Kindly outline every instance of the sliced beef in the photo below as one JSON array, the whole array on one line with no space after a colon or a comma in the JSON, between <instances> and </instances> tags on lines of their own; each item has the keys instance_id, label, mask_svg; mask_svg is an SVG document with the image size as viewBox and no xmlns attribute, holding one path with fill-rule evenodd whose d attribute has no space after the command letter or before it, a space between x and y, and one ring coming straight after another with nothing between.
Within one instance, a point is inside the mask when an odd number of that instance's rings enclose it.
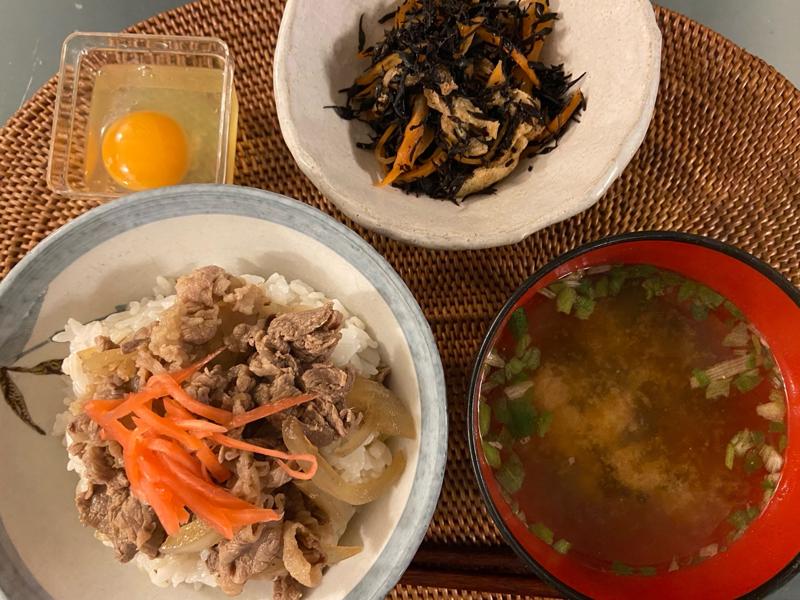
<instances>
[{"instance_id":1,"label":"sliced beef","mask_svg":"<svg viewBox=\"0 0 800 600\"><path fill-rule=\"evenodd\" d=\"M302 362L309 363L328 360L341 336L340 331L342 316L340 312L334 310L331 302L319 308L300 312L280 314L269 325L267 331L268 342L271 348L284 353L291 353Z\"/></svg>"},{"instance_id":2,"label":"sliced beef","mask_svg":"<svg viewBox=\"0 0 800 600\"><path fill-rule=\"evenodd\" d=\"M221 404L221 396L226 390L228 383L228 378L222 365L216 365L212 368L195 373L190 379L185 388L188 394L196 399L206 404Z\"/></svg>"},{"instance_id":3,"label":"sliced beef","mask_svg":"<svg viewBox=\"0 0 800 600\"><path fill-rule=\"evenodd\" d=\"M220 318L220 307L215 305L207 308L202 308L188 312L184 315L181 321L181 338L184 342L195 345L201 345L210 341L216 334L222 322Z\"/></svg>"},{"instance_id":4,"label":"sliced beef","mask_svg":"<svg viewBox=\"0 0 800 600\"><path fill-rule=\"evenodd\" d=\"M240 593L245 582L250 578L262 573L277 564L282 564L282 522L275 522L245 527L235 534L233 539L220 542L209 553L206 563L210 571L214 574L221 589L228 595L236 595Z\"/></svg>"},{"instance_id":5,"label":"sliced beef","mask_svg":"<svg viewBox=\"0 0 800 600\"><path fill-rule=\"evenodd\" d=\"M176 291L179 301L190 307L212 307L219 299L220 301L232 285L231 276L223 269L214 265L198 268L186 275L179 277L176 283Z\"/></svg>"},{"instance_id":6,"label":"sliced beef","mask_svg":"<svg viewBox=\"0 0 800 600\"><path fill-rule=\"evenodd\" d=\"M115 488L95 485L88 491L75 497L81 522L98 530L112 543L118 560L126 562L132 559L139 550L153 557L157 555L158 549L166 536L164 531L151 508L143 504L131 495L128 488Z\"/></svg>"},{"instance_id":7,"label":"sliced beef","mask_svg":"<svg viewBox=\"0 0 800 600\"><path fill-rule=\"evenodd\" d=\"M303 389L306 393L311 393L327 403L341 403L354 384L354 373L349 369L340 369L329 364L314 364L300 375Z\"/></svg>"},{"instance_id":8,"label":"sliced beef","mask_svg":"<svg viewBox=\"0 0 800 600\"><path fill-rule=\"evenodd\" d=\"M149 341L152 330L152 325L140 328L129 338L125 340L119 345L123 353L128 354L147 344Z\"/></svg>"},{"instance_id":9,"label":"sliced beef","mask_svg":"<svg viewBox=\"0 0 800 600\"><path fill-rule=\"evenodd\" d=\"M127 563L139 550L152 557L156 556L166 534L151 508L143 504L131 495L122 462L122 449L116 442L100 440L98 426L82 412L72 420L67 429L73 442L69 448L70 454L78 456L83 462L88 489L77 494L76 502L81 522L98 530L112 543L118 560Z\"/></svg>"},{"instance_id":10,"label":"sliced beef","mask_svg":"<svg viewBox=\"0 0 800 600\"><path fill-rule=\"evenodd\" d=\"M302 586L289 575L283 575L273 580L273 600L298 600L302 597L303 591Z\"/></svg>"}]
</instances>

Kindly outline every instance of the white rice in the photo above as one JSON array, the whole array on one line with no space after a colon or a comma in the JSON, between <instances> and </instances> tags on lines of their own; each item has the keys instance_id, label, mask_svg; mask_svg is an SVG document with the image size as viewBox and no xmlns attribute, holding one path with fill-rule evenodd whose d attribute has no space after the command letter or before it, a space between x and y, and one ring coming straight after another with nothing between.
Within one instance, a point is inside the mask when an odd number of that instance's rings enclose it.
<instances>
[{"instance_id":1,"label":"white rice","mask_svg":"<svg viewBox=\"0 0 800 600\"><path fill-rule=\"evenodd\" d=\"M88 389L88 379L82 368L79 352L94 346L97 336L106 336L117 344L140 329L157 321L161 313L175 304L175 280L158 277L151 297L131 302L124 310L84 324L74 319L69 319L64 330L53 337L54 342L69 343L70 352L62 366L63 372L71 378L73 395L64 400L68 407L76 397L83 397ZM241 275L246 282L260 286L273 303L289 308L296 306L316 308L330 301L344 317L340 340L331 357L331 362L338 367L350 366L360 375L370 377L377 374L380 361L377 343L366 330L364 322L349 312L337 299L330 299L301 280L290 281L276 272L267 279L254 275ZM154 584L160 587L177 586L182 583L190 584L197 588L203 585L217 587L216 580L205 565L205 551L199 554L175 555L151 559L141 553L136 554L135 563L147 573ZM369 438L349 455L341 457L326 453L326 457L347 482L354 482L379 475L391 461L391 452L383 442ZM77 456L70 456L67 469L79 475L78 492L88 490L84 463ZM66 427L73 415L68 410L57 417L53 429L54 435L64 436L64 445L69 446L71 442Z\"/></svg>"}]
</instances>

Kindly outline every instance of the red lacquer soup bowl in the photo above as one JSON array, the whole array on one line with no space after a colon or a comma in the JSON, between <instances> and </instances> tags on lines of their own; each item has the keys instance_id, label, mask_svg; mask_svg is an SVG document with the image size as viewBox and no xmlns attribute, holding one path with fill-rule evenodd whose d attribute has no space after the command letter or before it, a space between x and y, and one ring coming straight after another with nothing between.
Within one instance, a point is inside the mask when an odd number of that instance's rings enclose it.
<instances>
[{"instance_id":1,"label":"red lacquer soup bowl","mask_svg":"<svg viewBox=\"0 0 800 600\"><path fill-rule=\"evenodd\" d=\"M744 252L713 240L687 234L666 232L642 232L608 238L583 246L558 258L535 273L512 296L495 319L478 353L469 389L468 433L471 458L481 491L490 513L508 543L539 576L571 598L724 599L743 597L761 597L785 584L800 568L800 443L791 435L800 429L800 292L772 268ZM588 566L568 554L561 555L536 536L513 514L479 445L478 399L482 364L515 309L526 304L538 291L565 275L579 269L609 264L649 264L675 272L709 286L732 301L761 333L772 352L783 377L788 403L786 422L788 440L780 482L766 509L728 549L695 565L653 575L621 575Z\"/></svg>"}]
</instances>

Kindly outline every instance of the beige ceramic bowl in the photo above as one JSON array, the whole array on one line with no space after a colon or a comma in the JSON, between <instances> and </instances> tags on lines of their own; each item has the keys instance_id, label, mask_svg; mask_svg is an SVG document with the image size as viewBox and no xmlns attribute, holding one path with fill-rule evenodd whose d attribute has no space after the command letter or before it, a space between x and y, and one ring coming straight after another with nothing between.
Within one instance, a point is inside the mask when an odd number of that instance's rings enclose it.
<instances>
[{"instance_id":1,"label":"beige ceramic bowl","mask_svg":"<svg viewBox=\"0 0 800 600\"><path fill-rule=\"evenodd\" d=\"M554 0L551 5L561 15L543 57L546 62L562 63L574 75L587 74L580 85L589 103L579 122L567 131L554 152L534 158L531 173L522 165L508 178L497 185L497 194L470 198L459 206L450 202L406 195L398 189L374 187L380 173L371 153L355 148L355 140L368 141L368 128L362 123L344 121L323 106L345 102L338 90L349 86L367 62L356 58L358 19L363 13L368 45L380 39L381 29L376 19L396 6L389 0L288 0L275 50L274 85L278 114L283 135L297 163L314 184L345 213L363 226L403 241L432 248L457 249L491 247L517 242L535 231L576 214L594 204L627 165L644 138L653 111L659 79L661 38L649 0Z\"/></svg>"}]
</instances>

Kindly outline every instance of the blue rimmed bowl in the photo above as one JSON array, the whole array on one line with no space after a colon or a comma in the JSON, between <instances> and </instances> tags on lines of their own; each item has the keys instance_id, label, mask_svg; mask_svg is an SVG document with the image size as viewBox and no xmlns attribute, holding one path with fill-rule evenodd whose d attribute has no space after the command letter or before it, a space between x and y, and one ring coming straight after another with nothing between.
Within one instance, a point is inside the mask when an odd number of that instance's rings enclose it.
<instances>
[{"instance_id":1,"label":"blue rimmed bowl","mask_svg":"<svg viewBox=\"0 0 800 600\"><path fill-rule=\"evenodd\" d=\"M328 570L321 585L305 596L311 600L327 598L358 600L384 598L408 565L424 535L438 498L446 459L447 423L443 370L433 337L421 310L401 278L378 253L353 232L314 208L273 193L233 186L193 185L143 192L90 211L45 239L0 282L0 366L28 366L66 356L66 346L49 341L70 316L85 322L113 312L131 300L150 295L157 275L173 276L204 264L217 264L235 273L270 274L277 271L290 279L298 278L342 303L365 322L370 333L379 343L383 361L392 368L391 387L408 405L417 423L418 439L400 443L409 458L405 473L391 491L359 512L347 534L356 536L364 546L362 553ZM118 600L158 597L164 599L222 598L222 592L208 588L198 592L187 586L158 590L138 568L120 563L79 521L73 502L77 477L66 470L67 455L59 437L38 435L5 405L0 409L0 598ZM23 394L34 421L48 431L63 406L66 384L61 377L13 373L12 378ZM269 594L270 582L256 580L247 585L241 599L262 598Z\"/></svg>"}]
</instances>

